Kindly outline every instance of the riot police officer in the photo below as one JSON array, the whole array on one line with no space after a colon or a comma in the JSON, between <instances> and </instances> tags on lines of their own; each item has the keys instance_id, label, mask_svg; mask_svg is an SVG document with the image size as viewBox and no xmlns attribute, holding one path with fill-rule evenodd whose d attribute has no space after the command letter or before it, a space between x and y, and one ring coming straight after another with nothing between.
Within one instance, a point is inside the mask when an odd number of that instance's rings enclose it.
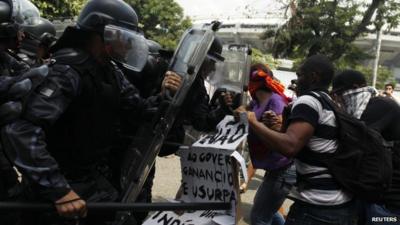
<instances>
[{"instance_id":1,"label":"riot police officer","mask_svg":"<svg viewBox=\"0 0 400 225\"><path fill-rule=\"evenodd\" d=\"M24 21L20 18L21 10L25 9L21 7L16 7L15 5L19 4L19 1L6 0L2 0L0 3L0 68L0 75L7 76L11 76L18 75L29 70L29 66L26 64L17 60L11 53L19 48L24 37L23 33L21 30L21 24Z\"/></svg>"},{"instance_id":2,"label":"riot police officer","mask_svg":"<svg viewBox=\"0 0 400 225\"><path fill-rule=\"evenodd\" d=\"M42 65L48 62L48 60L50 57L50 48L56 41L56 30L54 25L48 20L44 18L37 18L29 24L24 25L23 28L25 37L21 44L21 47L18 55L28 64L33 67Z\"/></svg>"},{"instance_id":3,"label":"riot police officer","mask_svg":"<svg viewBox=\"0 0 400 225\"><path fill-rule=\"evenodd\" d=\"M137 120L147 108L157 105L161 101L162 93L143 100L135 88L125 78L117 66L122 66L139 72L147 62L145 38L137 31L138 19L134 10L122 0L90 0L82 9L75 27L68 27L52 49L54 62L50 66L50 71L43 83L29 96L22 118L4 127L1 132L7 154L22 173L32 200L49 201L54 203L60 216L68 217L85 217L87 213L86 201L115 201L118 197L117 189L108 181L108 163L109 149L119 138L119 127L121 123L128 123L132 120ZM173 93L180 87L180 77L172 77L163 82L163 90L169 90ZM91 216L90 211L86 224L103 224L105 219L103 215ZM38 215L23 223L47 224L49 219L44 220Z\"/></svg>"},{"instance_id":4,"label":"riot police officer","mask_svg":"<svg viewBox=\"0 0 400 225\"><path fill-rule=\"evenodd\" d=\"M29 66L24 63L19 61L12 55L12 51L17 50L23 38L23 34L20 29L20 21L16 21L16 18L21 12L14 9L20 9L23 7L16 7L19 2L18 1L4 0L0 2L0 76L16 76L29 70ZM2 143L0 141L0 201L6 201L15 200L19 194L18 190L19 184L18 177L16 172L4 154L2 147ZM15 215L7 213L3 214L1 212L0 217L1 222L9 225L13 223L18 215ZM2 113L3 108L0 108L0 120Z\"/></svg>"}]
</instances>

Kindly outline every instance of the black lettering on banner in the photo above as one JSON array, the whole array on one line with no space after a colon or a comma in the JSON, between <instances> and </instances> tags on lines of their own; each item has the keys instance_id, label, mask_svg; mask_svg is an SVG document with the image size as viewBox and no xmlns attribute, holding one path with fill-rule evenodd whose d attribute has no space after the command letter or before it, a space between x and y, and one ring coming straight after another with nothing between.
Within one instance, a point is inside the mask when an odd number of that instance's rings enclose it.
<instances>
[{"instance_id":1,"label":"black lettering on banner","mask_svg":"<svg viewBox=\"0 0 400 225\"><path fill-rule=\"evenodd\" d=\"M220 136L222 135L223 129L219 129L217 134L213 136L209 139L209 144L212 144L216 142L216 141L219 137Z\"/></svg>"},{"instance_id":2,"label":"black lettering on banner","mask_svg":"<svg viewBox=\"0 0 400 225\"><path fill-rule=\"evenodd\" d=\"M240 124L237 128L237 129L234 135L231 136L228 141L229 144L233 143L238 140L245 135L246 131L246 126L244 124ZM235 137L237 134L238 136L235 139Z\"/></svg>"},{"instance_id":3,"label":"black lettering on banner","mask_svg":"<svg viewBox=\"0 0 400 225\"><path fill-rule=\"evenodd\" d=\"M226 141L230 140L228 138L228 136L224 135L222 136L221 136L216 140L215 141L213 144L218 144L216 143L220 142L220 145L224 145Z\"/></svg>"},{"instance_id":4,"label":"black lettering on banner","mask_svg":"<svg viewBox=\"0 0 400 225\"><path fill-rule=\"evenodd\" d=\"M197 198L198 190L198 188L194 186L192 186L192 193L195 198Z\"/></svg>"},{"instance_id":5,"label":"black lettering on banner","mask_svg":"<svg viewBox=\"0 0 400 225\"><path fill-rule=\"evenodd\" d=\"M212 189L208 188L206 189L207 193L207 196L208 200L213 200L214 198L214 191Z\"/></svg>"},{"instance_id":6,"label":"black lettering on banner","mask_svg":"<svg viewBox=\"0 0 400 225\"><path fill-rule=\"evenodd\" d=\"M164 213L161 211L159 211L155 213L152 217L152 219L156 219L159 215L160 217L160 214Z\"/></svg>"},{"instance_id":7,"label":"black lettering on banner","mask_svg":"<svg viewBox=\"0 0 400 225\"><path fill-rule=\"evenodd\" d=\"M205 160L205 154L207 153L201 153L199 156L199 162L204 162Z\"/></svg>"},{"instance_id":8,"label":"black lettering on banner","mask_svg":"<svg viewBox=\"0 0 400 225\"><path fill-rule=\"evenodd\" d=\"M205 199L206 195L206 192L204 188L204 185L203 185L199 187L199 192L200 190L199 196L201 199Z\"/></svg>"},{"instance_id":9,"label":"black lettering on banner","mask_svg":"<svg viewBox=\"0 0 400 225\"><path fill-rule=\"evenodd\" d=\"M214 136L215 135L208 135L204 137L199 141L200 144L204 144Z\"/></svg>"},{"instance_id":10,"label":"black lettering on banner","mask_svg":"<svg viewBox=\"0 0 400 225\"><path fill-rule=\"evenodd\" d=\"M234 191L232 190L231 190L229 202L236 201L236 196Z\"/></svg>"},{"instance_id":11,"label":"black lettering on banner","mask_svg":"<svg viewBox=\"0 0 400 225\"><path fill-rule=\"evenodd\" d=\"M216 170L215 175L214 179L215 177L215 182L218 183L220 183L222 180L222 172L221 171L217 171Z\"/></svg>"},{"instance_id":12,"label":"black lettering on banner","mask_svg":"<svg viewBox=\"0 0 400 225\"><path fill-rule=\"evenodd\" d=\"M212 180L210 181L214 182L214 178L216 177L213 176L213 172L210 170L206 170L205 173L205 180ZM215 174L217 172L216 170Z\"/></svg>"},{"instance_id":13,"label":"black lettering on banner","mask_svg":"<svg viewBox=\"0 0 400 225\"><path fill-rule=\"evenodd\" d=\"M235 125L239 123L239 121L230 121L225 124L223 128L219 128L217 133L213 135L208 135L202 138L199 142L201 144L206 144L204 143L211 144L216 144L219 142L220 145L224 145L226 142L230 144L233 143L238 140L244 136L246 132L246 128L245 124L239 124L234 132L231 132L234 130L232 130Z\"/></svg>"},{"instance_id":14,"label":"black lettering on banner","mask_svg":"<svg viewBox=\"0 0 400 225\"><path fill-rule=\"evenodd\" d=\"M171 222L173 218L172 217L170 218L169 219L167 214L165 214L156 222L161 223L161 221L163 225L167 225Z\"/></svg>"},{"instance_id":15,"label":"black lettering on banner","mask_svg":"<svg viewBox=\"0 0 400 225\"><path fill-rule=\"evenodd\" d=\"M186 182L182 182L182 187L183 195L188 195L188 190L187 183Z\"/></svg>"},{"instance_id":16,"label":"black lettering on banner","mask_svg":"<svg viewBox=\"0 0 400 225\"><path fill-rule=\"evenodd\" d=\"M227 173L228 175L230 174L226 171L229 171L229 167L225 167L226 169L227 170L223 170L221 166L219 171L217 168L213 169L214 168L209 169L192 167L186 167L186 166L182 168L182 174L185 176L190 177L188 176L198 179L202 179L200 180L215 182L216 184L230 182L232 181L228 180L227 179Z\"/></svg>"},{"instance_id":17,"label":"black lettering on banner","mask_svg":"<svg viewBox=\"0 0 400 225\"><path fill-rule=\"evenodd\" d=\"M215 192L215 200L219 201L223 201L222 197L222 193L220 189L216 189Z\"/></svg>"},{"instance_id":18,"label":"black lettering on banner","mask_svg":"<svg viewBox=\"0 0 400 225\"><path fill-rule=\"evenodd\" d=\"M223 162L224 155L222 154L218 154L218 165L220 166L224 166L224 160Z\"/></svg>"},{"instance_id":19,"label":"black lettering on banner","mask_svg":"<svg viewBox=\"0 0 400 225\"><path fill-rule=\"evenodd\" d=\"M225 126L225 127L232 126L233 126L239 123L241 121L237 121L233 120L228 122L227 122Z\"/></svg>"},{"instance_id":20,"label":"black lettering on banner","mask_svg":"<svg viewBox=\"0 0 400 225\"><path fill-rule=\"evenodd\" d=\"M230 166L231 164L231 156L229 155L225 155L225 164L226 166Z\"/></svg>"},{"instance_id":21,"label":"black lettering on banner","mask_svg":"<svg viewBox=\"0 0 400 225\"><path fill-rule=\"evenodd\" d=\"M212 188L202 185L200 186L192 186L192 191L193 197L197 198L197 197L203 200L214 201L224 202L228 202L236 199L234 190L216 188Z\"/></svg>"},{"instance_id":22,"label":"black lettering on banner","mask_svg":"<svg viewBox=\"0 0 400 225\"><path fill-rule=\"evenodd\" d=\"M179 219L175 219L170 225L181 225L181 221Z\"/></svg>"},{"instance_id":23,"label":"black lettering on banner","mask_svg":"<svg viewBox=\"0 0 400 225\"><path fill-rule=\"evenodd\" d=\"M182 166L182 171L183 175L187 176L188 174L188 167L184 166L183 168Z\"/></svg>"},{"instance_id":24,"label":"black lettering on banner","mask_svg":"<svg viewBox=\"0 0 400 225\"><path fill-rule=\"evenodd\" d=\"M204 212L200 214L200 217L210 218L214 218L215 216L216 214L217 216L217 212L210 210L206 211L204 211Z\"/></svg>"},{"instance_id":25,"label":"black lettering on banner","mask_svg":"<svg viewBox=\"0 0 400 225\"><path fill-rule=\"evenodd\" d=\"M192 151L190 152L189 152L187 160L189 161L196 162L197 160L197 154Z\"/></svg>"}]
</instances>

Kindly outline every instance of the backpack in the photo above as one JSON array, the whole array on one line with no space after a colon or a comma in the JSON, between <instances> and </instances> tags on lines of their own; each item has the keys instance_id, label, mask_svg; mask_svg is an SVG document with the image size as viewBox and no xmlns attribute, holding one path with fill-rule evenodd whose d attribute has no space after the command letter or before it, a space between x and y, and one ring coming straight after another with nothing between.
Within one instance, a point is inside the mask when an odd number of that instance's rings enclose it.
<instances>
[{"instance_id":1,"label":"backpack","mask_svg":"<svg viewBox=\"0 0 400 225\"><path fill-rule=\"evenodd\" d=\"M305 175L308 177L317 176L329 172L333 177L340 187L363 200L376 202L383 200L383 193L390 187L392 174L392 158L391 145L383 139L380 133L366 126L365 123L339 109L333 101L324 93L315 94L313 91L310 95L316 98L322 103L326 103L333 111L336 118L338 130L338 149L333 153L319 153L307 151L307 157L312 157L328 168L328 171L323 171Z\"/></svg>"}]
</instances>

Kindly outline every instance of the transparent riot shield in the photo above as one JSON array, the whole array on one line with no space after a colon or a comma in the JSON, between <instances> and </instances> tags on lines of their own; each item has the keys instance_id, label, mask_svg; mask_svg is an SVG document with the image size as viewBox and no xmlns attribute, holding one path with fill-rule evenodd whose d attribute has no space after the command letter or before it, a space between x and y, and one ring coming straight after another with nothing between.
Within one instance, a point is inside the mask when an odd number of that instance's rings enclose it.
<instances>
[{"instance_id":1,"label":"transparent riot shield","mask_svg":"<svg viewBox=\"0 0 400 225\"><path fill-rule=\"evenodd\" d=\"M212 85L216 95L217 95L222 91L226 91L231 92L235 94L241 94L242 98L241 100L241 104L247 104L246 94L247 90L249 76L251 63L251 48L247 45L230 44L232 45L225 45L222 54L225 59L225 61L217 64L217 68L215 73L211 76L209 78L208 82ZM213 96L214 98L218 96Z\"/></svg>"},{"instance_id":2,"label":"transparent riot shield","mask_svg":"<svg viewBox=\"0 0 400 225\"><path fill-rule=\"evenodd\" d=\"M182 84L180 88L173 97L166 98L160 106L154 119L150 122L143 122L137 134L132 143L122 166L122 171L121 184L123 192L122 202L134 202L140 192L149 172L153 166L156 158L165 139L177 116L181 109L181 106L195 79L203 62L205 59L214 39L215 26L210 29L189 29L183 36L171 62L170 69L182 77Z\"/></svg>"}]
</instances>

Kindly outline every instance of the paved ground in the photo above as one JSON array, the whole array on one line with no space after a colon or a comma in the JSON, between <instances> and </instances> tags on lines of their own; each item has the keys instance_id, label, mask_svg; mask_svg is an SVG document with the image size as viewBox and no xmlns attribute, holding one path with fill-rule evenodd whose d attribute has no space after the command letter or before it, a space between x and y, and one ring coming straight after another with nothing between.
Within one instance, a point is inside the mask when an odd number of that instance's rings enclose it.
<instances>
[{"instance_id":1,"label":"paved ground","mask_svg":"<svg viewBox=\"0 0 400 225\"><path fill-rule=\"evenodd\" d=\"M173 199L179 187L181 178L180 173L180 164L179 157L175 156L171 156L166 158L158 158L156 166L156 174L155 181L153 189L153 201L165 201L165 199ZM261 180L263 176L263 172L260 170L258 170L256 175L253 180L250 184L247 192L241 195L243 215L244 217L242 221L240 221L239 225L249 225L249 214L257 187L260 185ZM286 203L285 209L287 209L289 203Z\"/></svg>"}]
</instances>

